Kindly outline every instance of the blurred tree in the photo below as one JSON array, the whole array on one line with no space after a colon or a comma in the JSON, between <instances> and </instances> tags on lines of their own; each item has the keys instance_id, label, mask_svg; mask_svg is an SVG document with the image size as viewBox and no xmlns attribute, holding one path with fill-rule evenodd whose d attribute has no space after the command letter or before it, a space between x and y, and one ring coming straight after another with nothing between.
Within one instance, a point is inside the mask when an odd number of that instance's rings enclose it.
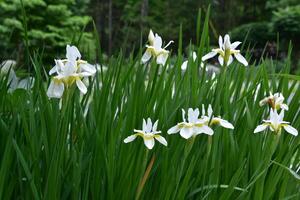
<instances>
[{"instance_id":1,"label":"blurred tree","mask_svg":"<svg viewBox=\"0 0 300 200\"><path fill-rule=\"evenodd\" d=\"M42 50L45 52L45 59L52 63L54 57L60 55L59 53L64 52L66 44L74 43L76 44L81 37L81 43L86 48L92 48L92 34L81 31L89 22L90 18L84 15L88 4L88 0L21 0L5 0L0 3L0 45L1 49L8 49L9 52L17 51L18 60L23 60L27 40L29 49L33 51Z\"/></svg>"}]
</instances>

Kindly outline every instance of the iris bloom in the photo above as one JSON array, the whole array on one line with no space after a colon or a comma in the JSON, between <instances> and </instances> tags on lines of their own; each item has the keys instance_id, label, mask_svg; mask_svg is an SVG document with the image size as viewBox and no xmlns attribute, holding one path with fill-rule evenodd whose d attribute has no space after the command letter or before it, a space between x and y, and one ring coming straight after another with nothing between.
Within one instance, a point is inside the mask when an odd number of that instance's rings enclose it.
<instances>
[{"instance_id":1,"label":"iris bloom","mask_svg":"<svg viewBox=\"0 0 300 200\"><path fill-rule=\"evenodd\" d=\"M199 118L199 110L198 108L194 110L191 108L189 108L188 111L188 120L186 120L185 116L186 114L184 110L182 108L182 114L183 122L178 123L177 125L173 127L168 130L168 134L174 134L179 132L182 137L186 139L188 139L193 136L195 136L202 133L209 135L211 135L213 134L213 130L204 123L206 122L200 119Z\"/></svg>"},{"instance_id":2,"label":"iris bloom","mask_svg":"<svg viewBox=\"0 0 300 200\"><path fill-rule=\"evenodd\" d=\"M289 125L289 122L283 121L284 116L284 112L283 108L278 116L277 110L270 109L270 119L268 120L263 120L264 123L256 127L256 128L254 131L254 133L262 132L263 131L267 128L269 128L271 131L279 134L283 128L289 133L295 136L299 135L298 134L298 131L293 127Z\"/></svg>"},{"instance_id":3,"label":"iris bloom","mask_svg":"<svg viewBox=\"0 0 300 200\"><path fill-rule=\"evenodd\" d=\"M188 60L187 60L183 62L181 66L181 68L182 70L186 70L187 68ZM196 52L193 51L192 54L193 61L195 62L197 58L197 56ZM203 64L204 63L201 63L201 68Z\"/></svg>"},{"instance_id":4,"label":"iris bloom","mask_svg":"<svg viewBox=\"0 0 300 200\"><path fill-rule=\"evenodd\" d=\"M143 119L143 125L142 130L138 130L134 129L135 134L131 135L124 139L124 143L128 143L133 141L139 136L143 138L145 146L149 149L152 149L154 146L155 142L154 138L155 139L162 144L166 146L167 146L167 142L165 139L165 138L160 135L157 134L161 133L161 131L157 131L158 121L158 119L152 126L152 122L150 118L148 118L147 121L147 123L145 119Z\"/></svg>"},{"instance_id":5,"label":"iris bloom","mask_svg":"<svg viewBox=\"0 0 300 200\"><path fill-rule=\"evenodd\" d=\"M47 92L48 97L53 98L61 98L63 94L65 88L69 88L75 83L81 92L84 94L88 91L85 85L81 80L86 77L93 76L96 72L96 68L92 65L81 59L81 54L75 46L71 46L67 45L66 50L66 59L60 60L55 60L56 65L49 71L49 75L57 74L52 79Z\"/></svg>"},{"instance_id":6,"label":"iris bloom","mask_svg":"<svg viewBox=\"0 0 300 200\"><path fill-rule=\"evenodd\" d=\"M288 110L288 105L283 103L284 99L285 99L283 95L280 93L275 93L274 96L271 92L270 95L271 96L266 97L259 102L259 105L262 106L266 104L269 104L273 110L274 109L279 110L279 109Z\"/></svg>"},{"instance_id":7,"label":"iris bloom","mask_svg":"<svg viewBox=\"0 0 300 200\"><path fill-rule=\"evenodd\" d=\"M165 65L167 59L169 54L169 51L165 49L174 41L170 41L166 46L162 48L162 39L156 32L155 36L151 29L148 36L149 45L146 45L147 48L145 53L143 55L141 60L143 64L150 60L151 56L156 57L156 63L159 64Z\"/></svg>"},{"instance_id":8,"label":"iris bloom","mask_svg":"<svg viewBox=\"0 0 300 200\"><path fill-rule=\"evenodd\" d=\"M213 111L211 105L209 104L207 111L207 116L206 114L204 105L202 103L202 115L201 119L205 121L205 125L206 124L209 126L215 125L219 125L225 128L230 129L234 129L234 127L231 123L226 120L225 120L220 117L214 117L213 115Z\"/></svg>"},{"instance_id":9,"label":"iris bloom","mask_svg":"<svg viewBox=\"0 0 300 200\"><path fill-rule=\"evenodd\" d=\"M226 34L223 42L223 39L220 35L219 38L219 48L215 49L212 49L212 52L209 53L202 57L202 61L208 60L209 59L219 54L218 59L219 63L223 66L223 65L228 66L233 62L233 56L241 63L245 66L248 66L248 63L244 57L240 54L240 50L236 50L236 48L242 43L238 41L233 43L230 42L230 38L228 34Z\"/></svg>"}]
</instances>

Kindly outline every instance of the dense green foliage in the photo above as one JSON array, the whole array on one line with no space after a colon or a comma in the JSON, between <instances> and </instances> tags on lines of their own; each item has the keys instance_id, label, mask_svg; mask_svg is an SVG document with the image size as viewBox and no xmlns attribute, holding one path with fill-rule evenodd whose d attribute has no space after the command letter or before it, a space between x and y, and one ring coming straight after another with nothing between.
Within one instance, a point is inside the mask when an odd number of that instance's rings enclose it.
<instances>
[{"instance_id":1,"label":"dense green foliage","mask_svg":"<svg viewBox=\"0 0 300 200\"><path fill-rule=\"evenodd\" d=\"M60 1L62 0L5 0L0 3L0 48L4 50L2 57L12 58L24 61L23 55L26 55L26 51L25 46L28 46L30 51L43 51L45 55L44 59L48 60L55 56L60 55L62 51L67 43L77 43L80 37L83 48L92 48L93 51L92 36L90 33L82 32L83 28L90 22L90 17L84 15L85 11L82 6L74 0ZM10 56L13 52L15 56ZM81 6L78 9L77 6Z\"/></svg>"},{"instance_id":2,"label":"dense green foliage","mask_svg":"<svg viewBox=\"0 0 300 200\"><path fill-rule=\"evenodd\" d=\"M197 58L194 63L190 56L187 71L181 71L182 55L182 32L179 33L178 55L169 60L166 66L156 65L153 61L145 65L140 64L141 52L136 56L125 57L121 52L117 57L109 57L106 71L103 67L91 81L86 95L81 96L76 88L68 88L68 92L64 97L60 108L60 100L47 98L46 92L50 79L43 80L45 66L37 54L31 54L31 61L35 71L35 81L33 89L19 90L9 93L5 78L0 80L0 199L134 199L148 163L153 163L139 199L239 199L244 200L299 199L299 177L296 173L300 166L300 137L294 137L284 131L280 134L267 131L263 133L253 134L255 127L268 117L268 107L259 107L259 101L271 92L281 92L288 99L289 109L285 114L285 120L290 122L296 129L300 130L299 104L300 98L299 83L282 75L289 72L291 66L289 53L283 69L275 71L277 62L265 63L263 60L255 66L243 67L236 61L227 68L222 68L216 79L216 85L205 71L198 67L201 61ZM215 133L212 137L202 134L186 141L178 135L166 135L167 130L178 122L182 121L181 108L201 108L202 104L212 104L215 116L221 116L233 123L236 129L230 130L214 126ZM159 119L159 129L168 141L168 148L157 143L152 151L148 151L140 138L127 145L122 141L136 129L141 129L142 118ZM209 21L207 16L203 23L198 22L199 41L196 46L199 58L210 50L209 44ZM266 72L268 67L272 73Z\"/></svg>"}]
</instances>

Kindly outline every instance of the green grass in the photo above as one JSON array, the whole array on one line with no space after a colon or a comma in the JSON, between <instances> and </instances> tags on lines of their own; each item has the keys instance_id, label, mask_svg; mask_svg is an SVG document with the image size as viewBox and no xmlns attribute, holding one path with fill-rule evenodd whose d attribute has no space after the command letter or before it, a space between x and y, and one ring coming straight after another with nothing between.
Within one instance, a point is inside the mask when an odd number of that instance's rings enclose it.
<instances>
[{"instance_id":1,"label":"green grass","mask_svg":"<svg viewBox=\"0 0 300 200\"><path fill-rule=\"evenodd\" d=\"M300 139L284 132L280 136L278 145L273 146L277 136L270 132L252 134L255 127L268 117L268 108L259 106L258 102L270 92L282 92L286 98L292 95L288 111L285 115L285 120L291 122L296 129L300 130L299 105L300 97L299 84L288 76L291 65L288 56L285 68L275 74L276 61L271 65L266 66L263 60L255 66L244 67L236 61L217 76L218 83L213 86L204 70L199 70L200 61L193 62L191 57L186 73L182 72L180 68L183 58L180 44L178 56L172 58L172 67L158 66L153 61L146 65L139 64L141 55L125 57L122 53L109 59L107 72L99 71L89 86L88 93L82 97L76 88L68 89L69 97L60 110L59 100L49 99L46 94L49 78L45 82L46 70L38 55L31 54L31 64L34 68L36 81L32 90L17 90L12 93L7 93L8 87L3 77L0 82L0 199L132 199L136 197L139 184L152 157L154 162L141 193L140 199L264 199L300 199L299 169L300 165ZM187 141L178 135L167 135L167 130L181 120L181 108L201 108L202 104L212 104L216 116L220 115L235 125L234 131L214 126L215 134L210 138L203 134ZM141 129L142 118L159 119L159 129L168 142L168 148L156 143L153 150L148 151L140 138L129 144L123 144L123 139L132 134L134 128ZM203 24L197 23L198 37L198 58L209 50L208 25L207 15Z\"/></svg>"}]
</instances>

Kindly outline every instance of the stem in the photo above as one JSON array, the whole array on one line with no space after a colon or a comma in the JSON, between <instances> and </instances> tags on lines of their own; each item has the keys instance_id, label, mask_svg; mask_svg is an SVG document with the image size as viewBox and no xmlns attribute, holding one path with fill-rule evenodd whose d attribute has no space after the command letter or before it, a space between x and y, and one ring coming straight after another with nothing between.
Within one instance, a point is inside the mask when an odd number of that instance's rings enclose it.
<instances>
[{"instance_id":1,"label":"stem","mask_svg":"<svg viewBox=\"0 0 300 200\"><path fill-rule=\"evenodd\" d=\"M211 151L212 143L212 136L208 136L208 140L207 149L207 157L209 157Z\"/></svg>"},{"instance_id":2,"label":"stem","mask_svg":"<svg viewBox=\"0 0 300 200\"><path fill-rule=\"evenodd\" d=\"M148 178L154 163L155 159L155 155L153 155L150 161L150 162L147 167L144 174L139 183L139 185L137 191L136 198L134 199L138 200L142 192L146 182ZM150 151L146 150L146 155L144 159L144 164L143 166L145 167L147 163L148 152Z\"/></svg>"}]
</instances>

